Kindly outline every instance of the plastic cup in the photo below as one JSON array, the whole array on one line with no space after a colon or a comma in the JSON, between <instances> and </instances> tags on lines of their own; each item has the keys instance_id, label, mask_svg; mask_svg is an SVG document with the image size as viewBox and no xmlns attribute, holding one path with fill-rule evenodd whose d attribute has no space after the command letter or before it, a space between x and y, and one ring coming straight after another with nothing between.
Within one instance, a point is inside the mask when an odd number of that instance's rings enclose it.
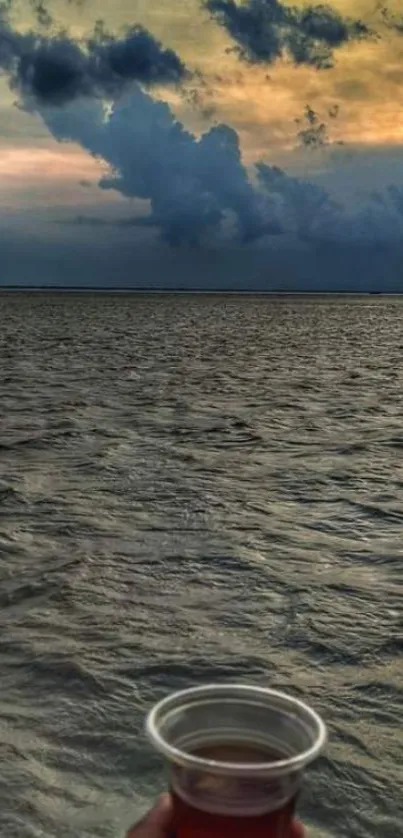
<instances>
[{"instance_id":1,"label":"plastic cup","mask_svg":"<svg viewBox=\"0 0 403 838\"><path fill-rule=\"evenodd\" d=\"M176 838L287 838L304 770L319 755L326 741L326 728L319 715L302 701L273 690L255 686L214 684L185 690L170 695L158 703L149 713L146 723L147 734L154 747L166 757L170 771L170 784L174 802L174 828Z\"/></svg>"}]
</instances>

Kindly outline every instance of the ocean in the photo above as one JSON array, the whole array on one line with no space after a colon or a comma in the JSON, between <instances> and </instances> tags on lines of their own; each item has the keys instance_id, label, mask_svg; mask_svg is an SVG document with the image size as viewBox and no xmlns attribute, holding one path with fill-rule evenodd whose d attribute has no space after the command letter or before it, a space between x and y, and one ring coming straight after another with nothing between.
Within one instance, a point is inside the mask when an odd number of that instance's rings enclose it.
<instances>
[{"instance_id":1,"label":"ocean","mask_svg":"<svg viewBox=\"0 0 403 838\"><path fill-rule=\"evenodd\" d=\"M143 716L155 701L176 688L213 681L251 682L283 689L312 703L329 725L330 740L324 756L308 774L300 810L313 838L395 838L403 829L403 299L391 297L318 297L103 293L1 293L0 306L0 836L14 838L120 838L165 783L159 757L152 753L143 735Z\"/></svg>"}]
</instances>

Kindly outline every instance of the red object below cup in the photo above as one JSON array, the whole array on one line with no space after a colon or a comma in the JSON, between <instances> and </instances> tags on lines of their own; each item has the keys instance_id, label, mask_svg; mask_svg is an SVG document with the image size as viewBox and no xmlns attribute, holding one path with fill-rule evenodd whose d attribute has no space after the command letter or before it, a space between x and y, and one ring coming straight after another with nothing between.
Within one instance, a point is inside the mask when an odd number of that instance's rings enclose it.
<instances>
[{"instance_id":1,"label":"red object below cup","mask_svg":"<svg viewBox=\"0 0 403 838\"><path fill-rule=\"evenodd\" d=\"M326 729L320 717L304 703L274 690L244 685L209 685L175 693L157 704L147 718L147 733L155 748L164 754L170 766L170 783L174 801L174 827L176 838L287 838L294 815L296 801L301 784L303 769L318 756L326 741Z\"/></svg>"}]
</instances>

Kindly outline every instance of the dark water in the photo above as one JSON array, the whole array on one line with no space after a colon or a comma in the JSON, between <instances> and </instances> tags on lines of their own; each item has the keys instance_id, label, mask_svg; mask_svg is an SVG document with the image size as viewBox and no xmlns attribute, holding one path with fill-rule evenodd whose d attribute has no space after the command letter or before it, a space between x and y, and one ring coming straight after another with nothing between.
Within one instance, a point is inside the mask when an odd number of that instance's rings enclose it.
<instances>
[{"instance_id":1,"label":"dark water","mask_svg":"<svg viewBox=\"0 0 403 838\"><path fill-rule=\"evenodd\" d=\"M331 742L326 756L310 776L302 808L312 836L397 838L403 823L403 300L390 298L353 299L180 296L4 294L0 295L0 674L0 834L9 838L74 838L120 836L162 783L159 760L151 755L142 735L142 716L154 701L172 689L213 680L239 680L273 685L310 699L330 724Z\"/></svg>"}]
</instances>

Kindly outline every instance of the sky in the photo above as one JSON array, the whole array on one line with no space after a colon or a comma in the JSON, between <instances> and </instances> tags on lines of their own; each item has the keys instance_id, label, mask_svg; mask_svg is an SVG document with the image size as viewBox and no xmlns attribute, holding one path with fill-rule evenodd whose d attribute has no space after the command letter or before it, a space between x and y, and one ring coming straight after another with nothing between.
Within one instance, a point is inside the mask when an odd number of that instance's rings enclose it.
<instances>
[{"instance_id":1,"label":"sky","mask_svg":"<svg viewBox=\"0 0 403 838\"><path fill-rule=\"evenodd\" d=\"M335 0L331 5L293 4L279 0L175 0L38 0L6 0L0 6L0 252L2 256L1 285L28 285L306 290L403 291L403 10L399 2L384 5L376 0Z\"/></svg>"}]
</instances>

